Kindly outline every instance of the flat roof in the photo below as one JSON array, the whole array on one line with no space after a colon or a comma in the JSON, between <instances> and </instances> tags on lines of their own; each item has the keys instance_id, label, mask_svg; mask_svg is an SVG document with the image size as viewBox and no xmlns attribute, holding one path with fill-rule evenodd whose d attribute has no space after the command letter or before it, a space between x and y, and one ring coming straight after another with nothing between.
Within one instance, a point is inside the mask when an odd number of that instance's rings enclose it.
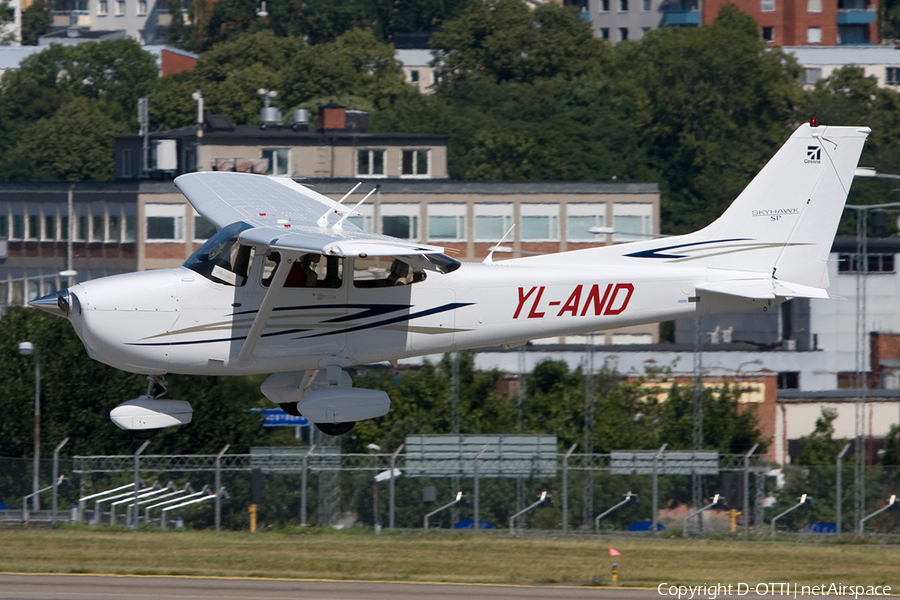
<instances>
[{"instance_id":1,"label":"flat roof","mask_svg":"<svg viewBox=\"0 0 900 600\"><path fill-rule=\"evenodd\" d=\"M263 143L281 142L312 143L318 144L325 140L361 140L376 143L382 140L414 140L419 143L430 143L445 144L450 136L437 134L426 134L361 131L352 129L319 131L314 129L306 131L293 131L290 125L277 127L269 126L265 128L252 125L235 125L233 130L220 130L205 128L203 134L203 143L232 144L246 145L256 139ZM149 137L153 139L194 138L196 134L196 127L192 126L151 133ZM129 139L142 140L141 136L137 134L114 136L123 140Z\"/></svg>"},{"instance_id":2,"label":"flat roof","mask_svg":"<svg viewBox=\"0 0 900 600\"><path fill-rule=\"evenodd\" d=\"M523 194L659 194L659 183L642 182L596 181L592 182L576 181L474 181L443 179L367 179L361 179L366 183L377 183L382 193L411 194ZM344 193L357 183L361 178L319 179L310 178L298 181L323 193Z\"/></svg>"},{"instance_id":3,"label":"flat roof","mask_svg":"<svg viewBox=\"0 0 900 600\"><path fill-rule=\"evenodd\" d=\"M778 399L790 403L820 403L824 401L837 402L856 402L858 395L858 389L846 389L811 391L790 390L782 389L777 392ZM866 400L870 402L889 402L900 401L900 389L868 389L866 393Z\"/></svg>"}]
</instances>

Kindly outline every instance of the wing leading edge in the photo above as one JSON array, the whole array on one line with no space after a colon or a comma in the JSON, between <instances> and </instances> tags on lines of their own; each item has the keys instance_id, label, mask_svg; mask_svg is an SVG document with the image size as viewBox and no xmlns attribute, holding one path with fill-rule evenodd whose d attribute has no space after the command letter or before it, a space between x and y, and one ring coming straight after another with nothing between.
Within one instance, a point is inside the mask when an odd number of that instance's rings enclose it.
<instances>
[{"instance_id":1,"label":"wing leading edge","mask_svg":"<svg viewBox=\"0 0 900 600\"><path fill-rule=\"evenodd\" d=\"M174 182L198 213L221 228L236 222L244 222L251 226L240 234L241 241L248 244L276 249L296 250L335 256L395 256L443 253L442 247L419 244L383 235L364 232L354 225L344 221L338 230L333 226L350 210L326 197L289 179L241 173L221 172L198 172L179 176Z\"/></svg>"}]
</instances>

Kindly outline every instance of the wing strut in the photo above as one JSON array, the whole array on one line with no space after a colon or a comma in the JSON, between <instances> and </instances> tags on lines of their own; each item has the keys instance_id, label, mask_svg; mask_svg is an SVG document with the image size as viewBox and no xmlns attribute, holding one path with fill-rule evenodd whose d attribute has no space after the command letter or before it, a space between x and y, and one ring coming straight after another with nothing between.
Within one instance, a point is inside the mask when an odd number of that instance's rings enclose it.
<instances>
[{"instance_id":1,"label":"wing strut","mask_svg":"<svg viewBox=\"0 0 900 600\"><path fill-rule=\"evenodd\" d=\"M295 255L288 257L282 252L282 260L276 269L267 291L261 303L256 317L250 329L239 354L239 362L248 362L253 353L261 335L264 330L277 298L282 289L293 262L298 257Z\"/></svg>"}]
</instances>

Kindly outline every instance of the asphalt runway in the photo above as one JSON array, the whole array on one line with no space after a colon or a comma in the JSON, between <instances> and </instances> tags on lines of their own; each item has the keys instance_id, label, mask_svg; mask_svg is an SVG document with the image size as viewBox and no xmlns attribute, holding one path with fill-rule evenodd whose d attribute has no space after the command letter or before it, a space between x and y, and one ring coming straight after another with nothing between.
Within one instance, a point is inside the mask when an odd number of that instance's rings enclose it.
<instances>
[{"instance_id":1,"label":"asphalt runway","mask_svg":"<svg viewBox=\"0 0 900 600\"><path fill-rule=\"evenodd\" d=\"M463 600L547 599L552 600L640 600L660 597L655 590L630 590L588 587L488 585L469 585L421 583L338 581L132 576L0 574L0 600L78 600L95 599L136 600L191 600L206 599L229 600L416 600L420 599Z\"/></svg>"},{"instance_id":2,"label":"asphalt runway","mask_svg":"<svg viewBox=\"0 0 900 600\"><path fill-rule=\"evenodd\" d=\"M426 583L222 578L94 575L0 574L0 600L81 600L92 599L107 600L199 600L206 599L229 600L480 600L543 599L550 600L670 600L669 596L662 596L656 589L612 588L550 585L482 585ZM786 593L785 597L811 600L815 597ZM760 597L751 591L744 598ZM694 599L709 597L701 594ZM728 598L732 596L722 595L718 598Z\"/></svg>"}]
</instances>

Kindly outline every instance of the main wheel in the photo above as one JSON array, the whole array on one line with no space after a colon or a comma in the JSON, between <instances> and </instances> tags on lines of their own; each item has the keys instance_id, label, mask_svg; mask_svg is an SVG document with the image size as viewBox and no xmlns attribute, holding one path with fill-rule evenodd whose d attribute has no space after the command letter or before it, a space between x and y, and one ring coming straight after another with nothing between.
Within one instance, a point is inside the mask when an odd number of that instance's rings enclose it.
<instances>
[{"instance_id":1,"label":"main wheel","mask_svg":"<svg viewBox=\"0 0 900 600\"><path fill-rule=\"evenodd\" d=\"M297 407L297 403L280 403L279 405L282 411L290 415L298 417L302 416Z\"/></svg>"},{"instance_id":2,"label":"main wheel","mask_svg":"<svg viewBox=\"0 0 900 600\"><path fill-rule=\"evenodd\" d=\"M314 423L319 430L327 435L336 436L342 435L352 430L355 425L355 422L345 422L341 423Z\"/></svg>"},{"instance_id":3,"label":"main wheel","mask_svg":"<svg viewBox=\"0 0 900 600\"><path fill-rule=\"evenodd\" d=\"M140 440L148 440L153 438L161 429L145 429L141 430L129 430L129 432L133 438Z\"/></svg>"}]
</instances>

